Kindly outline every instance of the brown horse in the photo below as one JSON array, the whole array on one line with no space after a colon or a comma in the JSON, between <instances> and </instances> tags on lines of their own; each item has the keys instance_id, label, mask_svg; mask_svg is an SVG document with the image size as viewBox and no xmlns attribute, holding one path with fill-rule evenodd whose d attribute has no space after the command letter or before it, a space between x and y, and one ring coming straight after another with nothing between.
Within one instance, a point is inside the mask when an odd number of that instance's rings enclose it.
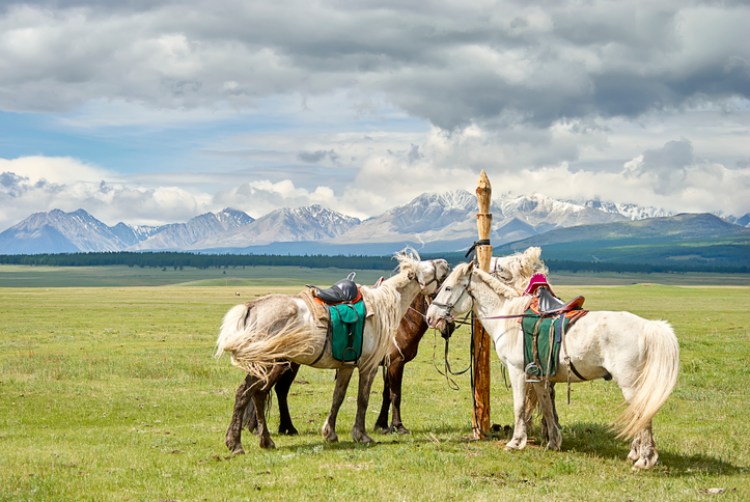
<instances>
[{"instance_id":1,"label":"brown horse","mask_svg":"<svg viewBox=\"0 0 750 502\"><path fill-rule=\"evenodd\" d=\"M401 400L404 366L417 356L419 344L428 327L425 316L432 297L419 294L415 298L400 323L393 342L388 348L387 355L383 362L383 388L381 409L373 430L386 434L396 432L407 435L409 431L403 424L401 413ZM541 253L540 248L532 247L523 252L503 257L493 257L490 270L492 275L519 291L523 291L532 275L539 272L548 272L540 257ZM298 433L292 421L288 406L288 393L299 369L299 364L291 363L289 367L280 377L274 388L279 408L279 434L294 435ZM243 412L243 421L250 431L255 431L257 424L253 404L249 402ZM536 404L535 394L529 393L526 414L529 425ZM249 376L237 389L237 400L245 393L251 380ZM449 337L455 328L455 324L448 324L443 333L443 337ZM557 424L557 413L554 407L554 387L551 392L555 420ZM542 436L547 436L546 422L542 419ZM391 424L387 424L391 410Z\"/></svg>"}]
</instances>

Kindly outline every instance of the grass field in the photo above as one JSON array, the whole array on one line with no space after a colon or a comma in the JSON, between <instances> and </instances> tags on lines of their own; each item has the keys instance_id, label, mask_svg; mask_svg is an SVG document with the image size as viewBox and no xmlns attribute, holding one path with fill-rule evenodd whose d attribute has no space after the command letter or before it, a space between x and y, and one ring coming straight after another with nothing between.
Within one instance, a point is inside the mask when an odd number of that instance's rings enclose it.
<instances>
[{"instance_id":1,"label":"grass field","mask_svg":"<svg viewBox=\"0 0 750 502\"><path fill-rule=\"evenodd\" d=\"M305 282L324 284L342 277L339 270L318 276L305 271L287 278L245 277L186 277L190 284L141 287L97 269L91 276L116 282L111 287L50 287L50 282L0 289L0 500L533 500L750 500L750 451L746 426L750 404L750 286L710 287L654 284L561 286L555 289L564 298L583 293L590 309L629 310L648 318L663 318L673 323L681 345L681 376L676 390L653 423L661 462L649 472L632 472L625 458L629 447L607 429L622 399L615 384L599 381L572 386L571 405L566 405L564 386L558 387L558 407L563 428L563 452L546 451L534 442L522 452L505 452L503 436L483 441L471 441L469 374L454 378L460 389L454 391L434 367L442 362L443 340L428 332L416 360L406 366L403 412L410 436L375 436L376 446L353 444L349 435L355 409L355 378L338 420L339 444L325 444L320 434L333 386L333 372L303 367L289 399L299 437L273 436L278 449L261 451L254 436L244 433L245 456L230 457L223 443L235 391L244 376L224 357L216 361L212 356L220 319L230 306L268 292L297 293ZM510 391L504 387L500 364L493 356L492 421L502 426L512 422ZM468 361L468 332L459 329L451 343L450 361L453 369L463 369ZM383 383L374 384L367 426L374 424ZM63 274L51 281L56 286L72 284ZM9 286L8 276L0 272L0 286ZM270 417L273 432L278 421L275 410Z\"/></svg>"}]
</instances>

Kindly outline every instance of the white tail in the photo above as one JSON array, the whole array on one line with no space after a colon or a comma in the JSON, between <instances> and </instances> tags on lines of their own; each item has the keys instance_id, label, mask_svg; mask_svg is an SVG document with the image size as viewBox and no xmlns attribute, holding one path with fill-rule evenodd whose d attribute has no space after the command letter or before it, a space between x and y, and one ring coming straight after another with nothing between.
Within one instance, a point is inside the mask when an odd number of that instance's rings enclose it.
<instances>
[{"instance_id":1,"label":"white tail","mask_svg":"<svg viewBox=\"0 0 750 502\"><path fill-rule=\"evenodd\" d=\"M250 304L239 304L230 309L225 315L223 319L219 336L217 340L217 347L215 357L220 357L226 351L232 351L232 349L241 339L246 329L245 323L249 313Z\"/></svg>"},{"instance_id":2,"label":"white tail","mask_svg":"<svg viewBox=\"0 0 750 502\"><path fill-rule=\"evenodd\" d=\"M627 407L615 422L615 427L618 431L618 438L632 438L640 431L647 427L654 416L669 397L677 382L679 371L679 347L677 339L671 326L666 321L648 321L643 336L643 345L644 357L638 378L635 383L635 392L629 401Z\"/></svg>"},{"instance_id":3,"label":"white tail","mask_svg":"<svg viewBox=\"0 0 750 502\"><path fill-rule=\"evenodd\" d=\"M232 352L232 363L262 381L266 381L271 370L276 365L287 364L286 360L298 357L309 356L314 353L315 343L308 328L298 326L291 321L277 331L271 334L258 330L252 321L248 322L251 317L250 312L253 304L241 304L230 309L224 317L217 343L216 357L220 356L225 352Z\"/></svg>"}]
</instances>

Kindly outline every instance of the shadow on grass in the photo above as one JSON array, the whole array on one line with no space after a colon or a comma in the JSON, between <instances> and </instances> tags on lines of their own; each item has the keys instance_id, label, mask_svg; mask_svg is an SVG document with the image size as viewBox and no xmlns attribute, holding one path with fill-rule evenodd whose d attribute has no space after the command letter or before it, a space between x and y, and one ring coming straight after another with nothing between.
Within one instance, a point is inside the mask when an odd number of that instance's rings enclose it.
<instances>
[{"instance_id":1,"label":"shadow on grass","mask_svg":"<svg viewBox=\"0 0 750 502\"><path fill-rule=\"evenodd\" d=\"M606 425L586 423L579 423L569 426L563 426L562 434L563 438L562 452L571 451L586 453L597 457L622 459L626 458L630 448L630 442L616 438L616 434ZM671 476L693 476L697 474L722 475L733 475L748 474L749 468L741 466L737 466L719 458L704 454L694 455L683 455L670 450L664 445L660 445L656 436L659 455L659 464L666 468ZM538 428L531 433L538 435Z\"/></svg>"},{"instance_id":2,"label":"shadow on grass","mask_svg":"<svg viewBox=\"0 0 750 502\"><path fill-rule=\"evenodd\" d=\"M309 435L310 440L293 444L276 444L277 448L269 451L293 452L316 451L337 451L387 448L407 444L418 446L432 443L446 445L470 442L474 441L471 429L464 427L445 426L427 429L416 426L411 428L411 433L406 435L367 432L375 442L366 444L356 443L348 436L341 436L340 442L328 443L318 435ZM562 453L582 453L595 457L605 459L625 460L630 448L630 441L620 440L606 424L577 423L569 426L563 426L562 433L563 438ZM659 466L671 476L694 476L698 474L713 475L746 475L750 473L748 466L737 466L720 458L702 454L694 455L685 455L669 450L662 445L659 449ZM529 448L544 448L537 425L529 433ZM246 451L258 449L257 438L254 434L243 435ZM491 436L488 440L494 442L506 442L510 437L510 432L506 431ZM284 436L272 435L276 438Z\"/></svg>"}]
</instances>

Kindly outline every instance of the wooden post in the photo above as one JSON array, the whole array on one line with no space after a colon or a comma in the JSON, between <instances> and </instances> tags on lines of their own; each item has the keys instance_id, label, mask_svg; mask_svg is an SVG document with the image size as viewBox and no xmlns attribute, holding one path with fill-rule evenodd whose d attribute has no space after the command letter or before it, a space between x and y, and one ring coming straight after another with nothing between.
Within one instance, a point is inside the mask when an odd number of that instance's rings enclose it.
<instances>
[{"instance_id":1,"label":"wooden post","mask_svg":"<svg viewBox=\"0 0 750 502\"><path fill-rule=\"evenodd\" d=\"M480 321L474 319L474 349L472 354L474 371L473 376L474 399L475 405L472 419L474 439L483 439L489 436L490 429L490 353L492 349L492 343ZM489 270L493 249L490 243L492 216L490 212L491 196L491 185L486 173L482 169L478 182L476 193L478 203L477 224L479 240L476 247L476 253L478 265L484 272Z\"/></svg>"}]
</instances>

